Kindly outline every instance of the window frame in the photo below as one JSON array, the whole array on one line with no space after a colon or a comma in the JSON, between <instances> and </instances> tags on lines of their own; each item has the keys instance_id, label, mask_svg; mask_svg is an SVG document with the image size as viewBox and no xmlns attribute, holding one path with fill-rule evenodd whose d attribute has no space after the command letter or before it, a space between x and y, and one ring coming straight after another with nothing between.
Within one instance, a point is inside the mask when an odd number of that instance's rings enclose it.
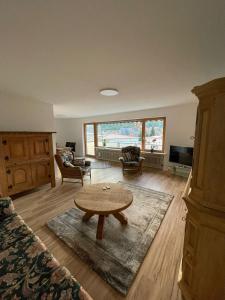
<instances>
[{"instance_id":1,"label":"window frame","mask_svg":"<svg viewBox=\"0 0 225 300\"><path fill-rule=\"evenodd\" d=\"M152 118L147 118L143 119L142 128L142 151L147 152L151 152L151 150L145 148L145 138L146 140L145 133L145 123L148 121L156 121L160 120L163 121L163 127L162 144L162 150L154 150L154 152L160 153L164 153L165 151L165 141L166 125L166 117L156 117Z\"/></svg>"},{"instance_id":2,"label":"window frame","mask_svg":"<svg viewBox=\"0 0 225 300\"><path fill-rule=\"evenodd\" d=\"M85 156L90 157L95 157L96 155L96 149L95 151L96 145L96 138L97 140L96 131L96 127L95 122L87 122L89 123L84 123L84 142ZM94 155L88 154L87 151L87 133L86 129L87 125L93 125L94 131Z\"/></svg>"},{"instance_id":3,"label":"window frame","mask_svg":"<svg viewBox=\"0 0 225 300\"><path fill-rule=\"evenodd\" d=\"M165 144L166 124L166 117L155 117L151 118L132 119L120 120L109 121L93 122L88 122L83 124L84 126L84 140L85 152L85 156L90 156L94 157L96 155L91 155L87 154L87 146L86 127L88 125L93 125L94 129L94 147L101 147L109 149L120 149L122 148L113 147L109 147L99 146L98 143L98 130L97 128L99 124L110 124L114 123L133 122L141 122L142 124L141 148L141 152L151 152L151 150L145 148L145 139L146 141L145 132L146 122L149 121L156 121L160 120L163 121L163 127L162 146L162 150L154 150L154 152L159 153L164 153L165 149Z\"/></svg>"}]
</instances>

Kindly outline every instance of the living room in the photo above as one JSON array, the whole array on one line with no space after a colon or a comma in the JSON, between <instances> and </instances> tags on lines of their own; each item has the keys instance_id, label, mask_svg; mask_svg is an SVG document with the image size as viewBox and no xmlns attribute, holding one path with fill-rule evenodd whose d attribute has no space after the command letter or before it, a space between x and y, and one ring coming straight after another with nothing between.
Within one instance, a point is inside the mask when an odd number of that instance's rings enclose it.
<instances>
[{"instance_id":1,"label":"living room","mask_svg":"<svg viewBox=\"0 0 225 300\"><path fill-rule=\"evenodd\" d=\"M225 46L223 41L225 30L224 1L175 1L171 4L160 1L56 1L34 2L0 1L1 66L0 75L0 288L0 299L89 299L210 300L225 299L224 277L225 221L224 159L225 109Z\"/></svg>"}]
</instances>

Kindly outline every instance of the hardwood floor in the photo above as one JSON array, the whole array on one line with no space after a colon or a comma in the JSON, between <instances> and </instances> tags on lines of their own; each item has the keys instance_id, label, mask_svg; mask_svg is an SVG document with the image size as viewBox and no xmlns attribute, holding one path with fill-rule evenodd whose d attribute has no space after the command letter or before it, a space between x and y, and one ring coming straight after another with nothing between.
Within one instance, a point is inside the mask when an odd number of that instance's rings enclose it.
<instances>
[{"instance_id":1,"label":"hardwood floor","mask_svg":"<svg viewBox=\"0 0 225 300\"><path fill-rule=\"evenodd\" d=\"M103 182L116 182L121 180L157 190L171 194L175 196L159 230L131 287L127 296L125 297L121 295L105 282L93 271L77 257L75 253L61 241L49 230L45 224L52 217L74 206L73 199L73 195L81 188L81 184L65 182L62 186L59 179L55 188L51 189L49 186L45 186L40 189L17 198L14 202L17 211L42 240L48 248L55 256L61 264L65 265L95 300L118 300L122 299L131 300L181 300L181 296L178 288L177 281L178 271L180 263L182 250L184 230L184 222L181 218L185 216L185 205L181 197L181 195L185 187L186 179L168 174L159 170L151 169L144 171L142 176L129 175L123 177L120 166L114 165L113 168L93 170L92 175L92 183ZM84 184L89 184L89 177L84 180Z\"/></svg>"}]
</instances>

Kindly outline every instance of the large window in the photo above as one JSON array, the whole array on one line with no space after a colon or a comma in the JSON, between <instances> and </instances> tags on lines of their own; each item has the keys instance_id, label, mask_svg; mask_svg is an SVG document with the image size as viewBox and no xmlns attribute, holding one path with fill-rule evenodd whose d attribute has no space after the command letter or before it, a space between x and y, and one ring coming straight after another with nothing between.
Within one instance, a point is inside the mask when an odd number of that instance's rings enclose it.
<instances>
[{"instance_id":1,"label":"large window","mask_svg":"<svg viewBox=\"0 0 225 300\"><path fill-rule=\"evenodd\" d=\"M126 121L124 122L101 123L97 124L98 143L98 147L99 146L114 148L120 148L125 147L130 145L137 146L141 147L142 143L142 123L139 121Z\"/></svg>"},{"instance_id":2,"label":"large window","mask_svg":"<svg viewBox=\"0 0 225 300\"><path fill-rule=\"evenodd\" d=\"M152 151L163 152L164 150L165 122L165 118L150 118L148 119L132 120L94 123L84 124L85 138L85 145L86 155L95 155L95 147L120 148L125 147L131 145L140 147L144 151Z\"/></svg>"}]
</instances>

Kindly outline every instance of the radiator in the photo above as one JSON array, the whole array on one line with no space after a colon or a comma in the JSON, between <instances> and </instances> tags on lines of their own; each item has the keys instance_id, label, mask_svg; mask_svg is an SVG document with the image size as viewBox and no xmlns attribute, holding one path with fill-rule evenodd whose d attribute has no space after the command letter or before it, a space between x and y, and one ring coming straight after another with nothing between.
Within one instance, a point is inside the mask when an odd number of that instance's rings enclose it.
<instances>
[{"instance_id":1,"label":"radiator","mask_svg":"<svg viewBox=\"0 0 225 300\"><path fill-rule=\"evenodd\" d=\"M165 153L161 153L153 152L155 153L147 152L143 152L142 151L141 156L145 158L143 166L146 167L151 167L159 169L163 169ZM96 159L102 160L115 162L119 162L119 157L121 157L121 151L120 149L106 148L100 147L96 147Z\"/></svg>"}]
</instances>

